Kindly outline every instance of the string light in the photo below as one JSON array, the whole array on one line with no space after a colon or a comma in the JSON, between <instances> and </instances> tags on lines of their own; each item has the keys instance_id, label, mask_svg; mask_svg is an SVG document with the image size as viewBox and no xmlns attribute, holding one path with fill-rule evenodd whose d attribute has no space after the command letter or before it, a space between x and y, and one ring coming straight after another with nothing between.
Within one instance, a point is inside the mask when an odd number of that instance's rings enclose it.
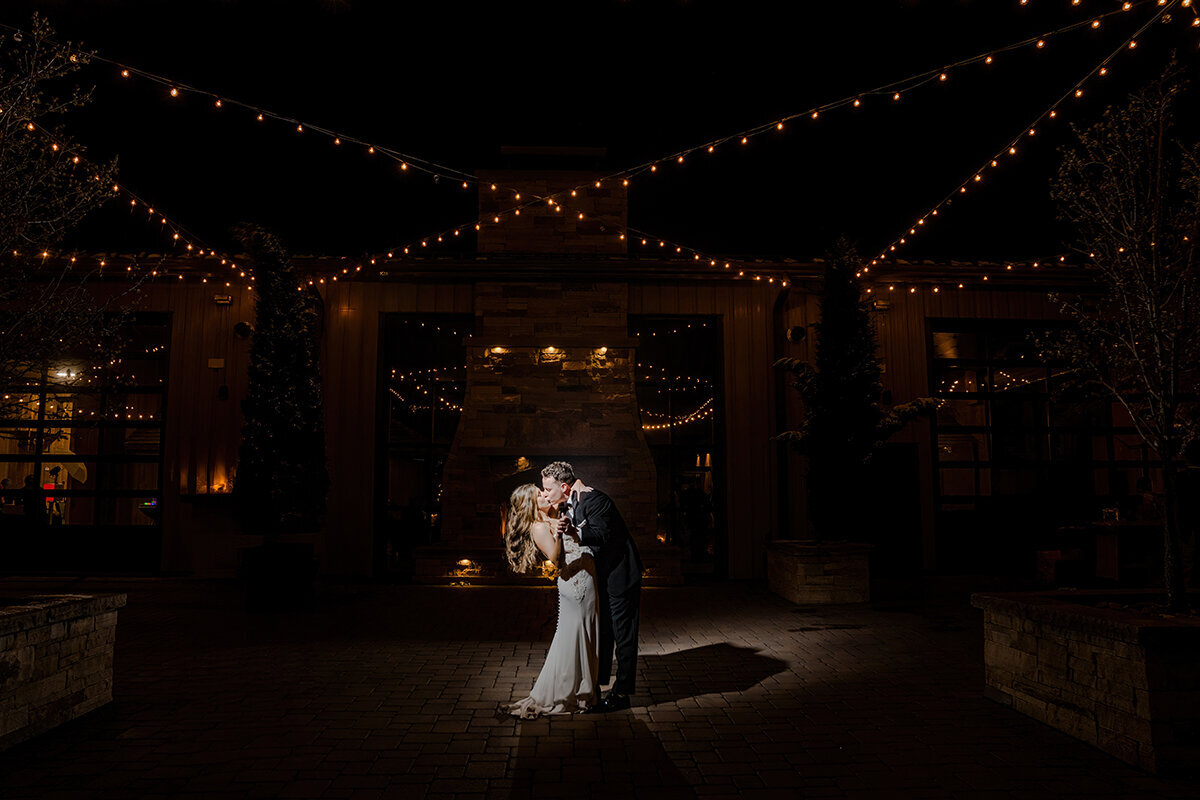
<instances>
[{"instance_id":1,"label":"string light","mask_svg":"<svg viewBox=\"0 0 1200 800\"><path fill-rule=\"evenodd\" d=\"M699 407L690 413L677 417L667 417L668 421L664 423L643 423L642 430L651 431L663 430L681 425L704 420L712 417L714 413L713 398L709 398ZM644 415L651 412L641 411Z\"/></svg>"},{"instance_id":2,"label":"string light","mask_svg":"<svg viewBox=\"0 0 1200 800\"><path fill-rule=\"evenodd\" d=\"M200 241L179 223L169 218L122 183L115 183L110 187L113 195L123 195L128 198L130 210L136 209L139 205L146 208L149 218L158 220L160 233L168 237L171 244L182 245L185 253L202 257L207 250L210 256L216 256L216 251ZM53 151L57 152L67 146L57 140L52 132L42 126L30 122L26 125L28 130L38 132L50 142ZM72 163L77 164L83 163L91 169L99 170L98 166L84 161L80 155L67 153L71 156ZM97 262L101 268L107 265L105 259L97 257ZM157 277L159 270L152 270L149 277ZM42 258L49 258L49 251L43 251ZM76 260L76 256L70 256L71 263ZM131 264L126 271L132 272L133 268ZM198 252L195 244L202 244ZM235 263L231 268L237 268Z\"/></svg>"},{"instance_id":3,"label":"string light","mask_svg":"<svg viewBox=\"0 0 1200 800\"><path fill-rule=\"evenodd\" d=\"M954 197L967 193L967 186L982 181L982 172L988 168L996 168L1005 154L1016 155L1017 145L1021 138L1035 136L1037 131L1036 126L1045 119L1057 118L1057 107L1071 97L1082 97L1084 83L1105 68L1110 61L1160 18L1170 6L1166 5L1135 31L1133 35L1115 49L1096 66L1091 69L1048 108L1041 112L1031 124L1022 129L1024 132L1011 141L985 162L984 166L975 171L971 179L953 189L928 212L920 217L918 221L922 224L924 220L937 215L939 210L951 204ZM869 264L873 266L885 260L900 247L908 243L907 237L901 235L883 248ZM916 231L909 227L909 236ZM1045 40L1039 40L1040 47Z\"/></svg>"},{"instance_id":4,"label":"string light","mask_svg":"<svg viewBox=\"0 0 1200 800\"><path fill-rule=\"evenodd\" d=\"M806 114L815 119L824 111L849 103L860 107L862 97L871 94L889 93L898 100L900 88L912 88L935 77L940 83L946 80L951 69L980 61L993 62L994 54L1025 46L1034 39L1028 39L968 58L940 68L916 74L892 83L802 112L786 116L771 123L718 139L672 154L677 163L684 163L686 155L703 148L710 153L722 142L738 136L745 144L752 137L772 128L777 131L783 130L787 121ZM119 68L123 77L134 75L169 86L173 98L184 92L209 97L217 108L227 102L254 112L258 120L263 121L268 117L293 124L299 133L307 129L327 135L338 145L344 140L366 145L369 153L376 153L377 146L351 136L333 131L216 94L143 70L126 65L99 55L94 55L97 61L111 64ZM378 147L379 151L400 161L402 170L406 170L409 163L435 177L454 176L464 188L477 180L473 175L426 159L422 159L387 148ZM625 187L636 173L647 169L652 172L657 171L657 163L666 157L618 172L609 177L620 178ZM1065 26L1035 40L1044 44L1045 38L1071 30L1087 22ZM498 223L510 213L514 217L520 215L521 207L493 215L493 222ZM452 232L448 230L439 235L458 235L458 225ZM761 280L761 275L751 273L754 280ZM492 191L496 190L496 184L491 184ZM577 191L572 190L570 195L575 196ZM478 220L474 225L479 229ZM540 201L548 198L536 198Z\"/></svg>"},{"instance_id":5,"label":"string light","mask_svg":"<svg viewBox=\"0 0 1200 800\"><path fill-rule=\"evenodd\" d=\"M702 147L712 153L717 145L739 135L744 144L753 136L763 132L767 127L782 130L786 121L808 112L813 119L818 117L821 111L835 108L845 104L847 100L856 106L861 105L862 95L889 92L898 100L901 92L892 90L902 85L911 88L936 77L939 82L946 82L950 69L981 61L991 65L995 54L1027 46L1030 41L1035 41L1039 47L1044 47L1047 37L1064 33L1084 25L1095 27L1104 14L1092 20L1069 25L1047 34L1022 41L962 60L951 65L917 74L865 92L861 92L852 97L824 104L807 112L799 112L775 121L772 126L762 126L681 151L675 155L676 161L682 164L685 160L684 156ZM170 85L172 96L177 97L182 91L211 97L216 107L221 107L223 99L213 94L142 70L138 70L97 55L97 60L119 66L124 78L136 73L140 77ZM418 169L422 169L436 177L441 174L456 174L462 177L461 185L465 188L475 180L474 176L433 162L401 154L397 151L380 148L387 154L401 160L401 170L407 169L407 161L411 160ZM233 100L227 100L236 106L240 106L257 112L257 119L262 122L266 116L295 124L297 132L303 132L307 124ZM624 186L628 186L631 177L648 166L650 171L657 171L657 163L647 163L616 173L612 177L620 177ZM342 138L362 144L366 143L352 137L347 137L317 126L310 126L312 130L330 135L336 144L340 144ZM677 251L682 253L685 249L698 261L703 255L698 250L677 246ZM558 204L553 196L547 198L534 198L539 202L544 199L558 211ZM493 214L493 221L498 224L509 212ZM755 280L761 280L762 274L752 271L750 276ZM514 217L520 215L521 207L509 210ZM375 145L368 145L369 152L375 152ZM983 179L977 173L973 178L977 182ZM457 226L451 233L458 237L459 231ZM745 276L746 270L738 270L738 276ZM1132 5L1127 2L1122 10L1128 10ZM1136 40L1130 39L1130 46L1136 46ZM438 234L437 241L443 241L443 234ZM773 283L775 278L769 275L768 282ZM576 190L570 190L571 197L576 195ZM177 229L173 235L178 240L179 234ZM601 185L601 179L595 182L596 187ZM492 191L497 189L497 185L491 184ZM584 218L583 212L579 212L578 218ZM481 229L477 221L474 229ZM660 157L653 162L665 160ZM715 259L709 258L710 262L715 263ZM924 225L924 218L918 223ZM730 269L727 262L724 269ZM1035 132L1031 127L1030 136ZM781 281L781 285L786 285L786 281ZM625 238L622 231L619 236ZM319 284L325 279L318 279ZM931 214L937 214L935 209ZM520 198L519 192L515 197Z\"/></svg>"}]
</instances>

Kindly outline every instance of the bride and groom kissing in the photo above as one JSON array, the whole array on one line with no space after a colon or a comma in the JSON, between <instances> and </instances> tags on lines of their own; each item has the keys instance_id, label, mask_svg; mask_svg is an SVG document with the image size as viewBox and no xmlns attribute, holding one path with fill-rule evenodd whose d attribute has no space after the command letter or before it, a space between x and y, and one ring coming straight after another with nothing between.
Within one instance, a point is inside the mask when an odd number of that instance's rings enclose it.
<instances>
[{"instance_id":1,"label":"bride and groom kissing","mask_svg":"<svg viewBox=\"0 0 1200 800\"><path fill-rule=\"evenodd\" d=\"M541 471L542 485L526 484L519 487L510 496L505 539L506 559L516 573L528 573L546 559L561 569L558 579L558 625L544 665L528 697L503 707L504 712L523 718L580 712L603 713L629 708L635 682L642 562L629 531L610 497L576 478L572 464L556 460ZM617 671L611 690L601 698L599 688L610 681L615 646Z\"/></svg>"}]
</instances>

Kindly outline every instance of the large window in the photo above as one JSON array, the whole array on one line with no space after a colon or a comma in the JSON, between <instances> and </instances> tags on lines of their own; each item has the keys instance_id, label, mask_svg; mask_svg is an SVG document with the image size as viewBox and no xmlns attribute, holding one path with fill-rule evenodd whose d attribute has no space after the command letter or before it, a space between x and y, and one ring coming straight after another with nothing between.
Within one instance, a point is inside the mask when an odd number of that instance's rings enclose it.
<instances>
[{"instance_id":1,"label":"large window","mask_svg":"<svg viewBox=\"0 0 1200 800\"><path fill-rule=\"evenodd\" d=\"M384 483L375 491L383 506L376 515L375 562L379 577L404 578L411 573L411 554L416 547L437 542L440 538L443 470L461 415L465 392L466 339L474 319L469 315L410 315L392 314L384 317L381 356L381 423L385 429L379 474Z\"/></svg>"},{"instance_id":2,"label":"large window","mask_svg":"<svg viewBox=\"0 0 1200 800\"><path fill-rule=\"evenodd\" d=\"M657 469L657 535L659 539L682 549L686 574L719 575L726 571L726 540L723 507L723 485L721 362L720 329L715 317L630 317L630 329L638 341L636 374L638 402L643 429Z\"/></svg>"},{"instance_id":3,"label":"large window","mask_svg":"<svg viewBox=\"0 0 1200 800\"><path fill-rule=\"evenodd\" d=\"M120 352L101 364L93 353L78 353L46 365L19 385L3 387L0 405L0 474L3 481L3 520L6 528L23 532L7 540L8 565L15 570L29 568L140 571L157 569L162 477L162 453L169 338L168 316L160 314L137 314L122 328Z\"/></svg>"},{"instance_id":4,"label":"large window","mask_svg":"<svg viewBox=\"0 0 1200 800\"><path fill-rule=\"evenodd\" d=\"M931 389L938 405L933 427L938 521L938 563L947 569L1004 568L1022 572L1037 548L1052 547L1063 531L1110 515L1128 519L1148 513L1143 506L1154 464L1119 406L1069 390L1064 366L1041 362L1026 322L935 320L931 326Z\"/></svg>"}]
</instances>

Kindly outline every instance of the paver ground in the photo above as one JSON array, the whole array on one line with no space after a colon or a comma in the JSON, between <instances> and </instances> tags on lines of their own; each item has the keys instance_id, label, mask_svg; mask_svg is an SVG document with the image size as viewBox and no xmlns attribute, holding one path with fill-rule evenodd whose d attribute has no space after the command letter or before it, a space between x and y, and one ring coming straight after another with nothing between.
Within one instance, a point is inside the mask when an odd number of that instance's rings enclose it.
<instances>
[{"instance_id":1,"label":"paver ground","mask_svg":"<svg viewBox=\"0 0 1200 800\"><path fill-rule=\"evenodd\" d=\"M643 598L638 693L630 712L521 721L496 715L497 705L525 694L537 675L554 628L556 594L551 589L482 587L324 586L313 612L247 614L236 584L158 579L120 582L85 580L59 584L73 591L126 590L130 604L120 613L113 704L0 755L0 795L7 800L31 798L328 798L513 797L1096 798L1198 798L1200 779L1158 779L982 697L982 622L963 596L947 604L796 607L749 585L733 583L646 589ZM52 584L7 580L0 593L46 590Z\"/></svg>"}]
</instances>

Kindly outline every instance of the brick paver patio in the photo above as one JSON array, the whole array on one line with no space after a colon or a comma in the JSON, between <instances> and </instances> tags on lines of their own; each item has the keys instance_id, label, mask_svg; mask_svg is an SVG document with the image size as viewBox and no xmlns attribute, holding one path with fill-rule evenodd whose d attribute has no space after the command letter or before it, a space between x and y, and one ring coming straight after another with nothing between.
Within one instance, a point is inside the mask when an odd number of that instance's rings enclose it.
<instances>
[{"instance_id":1,"label":"brick paver patio","mask_svg":"<svg viewBox=\"0 0 1200 800\"><path fill-rule=\"evenodd\" d=\"M1157 779L983 698L979 616L964 601L938 606L797 608L748 585L722 584L646 590L643 601L641 683L634 709L606 717L566 717L526 722L496 718L496 704L524 694L533 682L553 631L555 594L543 589L361 586L324 588L317 612L248 616L233 585L185 580L151 580L117 584L75 580L71 591L128 590L118 628L115 701L104 709L0 755L0 796L7 798L287 797L291 798L573 797L1149 798L1200 798L1200 779ZM11 580L0 585L3 594L48 586Z\"/></svg>"}]
</instances>

